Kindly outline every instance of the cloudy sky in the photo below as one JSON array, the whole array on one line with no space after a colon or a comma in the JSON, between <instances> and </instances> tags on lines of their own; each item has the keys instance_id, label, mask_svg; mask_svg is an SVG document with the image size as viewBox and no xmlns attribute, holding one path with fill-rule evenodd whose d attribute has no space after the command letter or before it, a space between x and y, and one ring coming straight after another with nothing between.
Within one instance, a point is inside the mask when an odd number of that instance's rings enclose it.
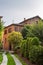
<instances>
[{"instance_id":1,"label":"cloudy sky","mask_svg":"<svg viewBox=\"0 0 43 65\"><path fill-rule=\"evenodd\" d=\"M42 18L43 18L43 0L0 0L0 16L3 16L3 21L4 19L5 25L6 25L10 24L14 22L14 23L18 23L22 21L23 21L24 18L28 18L38 15Z\"/></svg>"}]
</instances>

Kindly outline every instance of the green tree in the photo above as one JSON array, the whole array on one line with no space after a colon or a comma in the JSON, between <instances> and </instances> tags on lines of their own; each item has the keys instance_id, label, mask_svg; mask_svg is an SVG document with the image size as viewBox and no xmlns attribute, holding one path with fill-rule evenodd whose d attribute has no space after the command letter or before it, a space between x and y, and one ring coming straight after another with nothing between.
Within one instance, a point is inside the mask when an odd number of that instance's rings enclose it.
<instances>
[{"instance_id":1,"label":"green tree","mask_svg":"<svg viewBox=\"0 0 43 65\"><path fill-rule=\"evenodd\" d=\"M37 65L43 65L43 46L38 45L40 46L38 46L34 45L30 51L29 54L29 58L31 62L36 64Z\"/></svg>"},{"instance_id":2,"label":"green tree","mask_svg":"<svg viewBox=\"0 0 43 65\"><path fill-rule=\"evenodd\" d=\"M26 57L29 58L29 52L32 46L31 42L32 38L33 37L28 37L26 43Z\"/></svg>"},{"instance_id":3,"label":"green tree","mask_svg":"<svg viewBox=\"0 0 43 65\"><path fill-rule=\"evenodd\" d=\"M32 46L31 41L32 38L27 38L27 39L22 41L21 50L22 57L23 56L27 58L29 58L29 52Z\"/></svg>"},{"instance_id":4,"label":"green tree","mask_svg":"<svg viewBox=\"0 0 43 65\"><path fill-rule=\"evenodd\" d=\"M37 37L33 37L31 41L31 44L34 45L40 45L39 39Z\"/></svg>"},{"instance_id":5,"label":"green tree","mask_svg":"<svg viewBox=\"0 0 43 65\"><path fill-rule=\"evenodd\" d=\"M33 24L32 27L32 33L34 37L38 37L41 42L43 42L43 22L41 21L40 20L38 24Z\"/></svg>"},{"instance_id":6,"label":"green tree","mask_svg":"<svg viewBox=\"0 0 43 65\"><path fill-rule=\"evenodd\" d=\"M2 47L2 37L4 26L3 27L4 22L0 20L0 50Z\"/></svg>"},{"instance_id":7,"label":"green tree","mask_svg":"<svg viewBox=\"0 0 43 65\"><path fill-rule=\"evenodd\" d=\"M8 35L8 40L9 44L13 44L14 46L14 51L17 46L20 46L21 43L23 38L21 33L19 32L13 32Z\"/></svg>"},{"instance_id":8,"label":"green tree","mask_svg":"<svg viewBox=\"0 0 43 65\"><path fill-rule=\"evenodd\" d=\"M28 37L38 37L41 42L43 42L43 21L39 21L38 24L33 23L35 24L33 24L24 26L24 28L23 28L21 33L22 33L24 39L26 39Z\"/></svg>"},{"instance_id":9,"label":"green tree","mask_svg":"<svg viewBox=\"0 0 43 65\"><path fill-rule=\"evenodd\" d=\"M29 25L25 25L21 32L24 39L25 39L29 36L32 35L31 30L31 26ZM29 35L28 36L28 34L29 34Z\"/></svg>"},{"instance_id":10,"label":"green tree","mask_svg":"<svg viewBox=\"0 0 43 65\"><path fill-rule=\"evenodd\" d=\"M26 57L26 40L23 40L21 46L21 52L22 56Z\"/></svg>"},{"instance_id":11,"label":"green tree","mask_svg":"<svg viewBox=\"0 0 43 65\"><path fill-rule=\"evenodd\" d=\"M1 33L3 30L4 25L3 27L4 22L0 20L0 36L1 34Z\"/></svg>"},{"instance_id":12,"label":"green tree","mask_svg":"<svg viewBox=\"0 0 43 65\"><path fill-rule=\"evenodd\" d=\"M21 50L22 57L23 56L27 58L29 58L29 53L33 46L39 46L40 44L39 43L39 39L36 37L27 37L27 39L22 41Z\"/></svg>"}]
</instances>

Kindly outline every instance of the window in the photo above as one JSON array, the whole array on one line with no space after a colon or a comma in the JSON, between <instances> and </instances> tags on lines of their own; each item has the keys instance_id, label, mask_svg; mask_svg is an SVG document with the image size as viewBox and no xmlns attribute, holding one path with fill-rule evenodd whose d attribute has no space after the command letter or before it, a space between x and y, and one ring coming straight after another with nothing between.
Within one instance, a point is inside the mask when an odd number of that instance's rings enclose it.
<instances>
[{"instance_id":1,"label":"window","mask_svg":"<svg viewBox=\"0 0 43 65\"><path fill-rule=\"evenodd\" d=\"M27 24L27 23L28 22L24 23Z\"/></svg>"},{"instance_id":2,"label":"window","mask_svg":"<svg viewBox=\"0 0 43 65\"><path fill-rule=\"evenodd\" d=\"M4 34L7 34L7 30L6 31L5 29Z\"/></svg>"},{"instance_id":3,"label":"window","mask_svg":"<svg viewBox=\"0 0 43 65\"><path fill-rule=\"evenodd\" d=\"M38 21L35 22L38 24Z\"/></svg>"},{"instance_id":4,"label":"window","mask_svg":"<svg viewBox=\"0 0 43 65\"><path fill-rule=\"evenodd\" d=\"M15 31L18 31L18 27L15 27Z\"/></svg>"},{"instance_id":5,"label":"window","mask_svg":"<svg viewBox=\"0 0 43 65\"><path fill-rule=\"evenodd\" d=\"M8 33L11 33L11 28L9 28L8 31Z\"/></svg>"}]
</instances>

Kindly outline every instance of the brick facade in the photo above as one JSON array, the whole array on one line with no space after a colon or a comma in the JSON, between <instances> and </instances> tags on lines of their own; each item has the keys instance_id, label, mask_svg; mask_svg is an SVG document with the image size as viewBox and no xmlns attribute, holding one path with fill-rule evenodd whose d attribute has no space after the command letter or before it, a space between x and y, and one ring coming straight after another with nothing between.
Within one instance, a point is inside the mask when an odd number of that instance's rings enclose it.
<instances>
[{"instance_id":1,"label":"brick facade","mask_svg":"<svg viewBox=\"0 0 43 65\"><path fill-rule=\"evenodd\" d=\"M12 24L4 28L3 40L3 49L6 50L10 50L10 46L13 51L13 45L9 45L8 41L7 40L8 34L12 32L13 31L15 31L20 32L23 26L23 25L18 24L20 25L16 24Z\"/></svg>"}]
</instances>

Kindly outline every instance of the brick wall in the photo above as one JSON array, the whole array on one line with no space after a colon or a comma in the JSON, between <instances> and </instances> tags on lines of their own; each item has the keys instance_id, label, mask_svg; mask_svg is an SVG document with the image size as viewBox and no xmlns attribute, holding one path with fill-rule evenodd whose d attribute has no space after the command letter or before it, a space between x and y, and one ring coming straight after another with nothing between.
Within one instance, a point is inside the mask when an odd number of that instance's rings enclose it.
<instances>
[{"instance_id":1,"label":"brick wall","mask_svg":"<svg viewBox=\"0 0 43 65\"><path fill-rule=\"evenodd\" d=\"M9 44L7 40L8 34L14 31L19 32L21 32L21 29L24 27L17 25L19 26L15 25L12 25L4 28L3 40L3 49L8 50L9 50Z\"/></svg>"}]
</instances>

